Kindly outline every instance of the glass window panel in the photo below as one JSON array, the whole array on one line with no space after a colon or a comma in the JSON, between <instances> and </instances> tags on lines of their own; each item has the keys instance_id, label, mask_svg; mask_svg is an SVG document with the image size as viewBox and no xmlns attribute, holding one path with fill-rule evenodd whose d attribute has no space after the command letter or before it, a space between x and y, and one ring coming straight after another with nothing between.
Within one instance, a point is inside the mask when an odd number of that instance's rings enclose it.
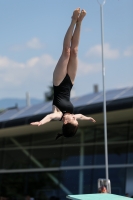
<instances>
[{"instance_id":1,"label":"glass window panel","mask_svg":"<svg viewBox=\"0 0 133 200\"><path fill-rule=\"evenodd\" d=\"M93 127L88 127L83 129L82 129L84 133L84 143L88 143L96 141L95 140L96 129ZM82 133L81 132L81 134L82 134Z\"/></svg>"},{"instance_id":2,"label":"glass window panel","mask_svg":"<svg viewBox=\"0 0 133 200\"><path fill-rule=\"evenodd\" d=\"M94 152L95 152L94 155L94 164L96 165L99 164L97 165L101 165L105 164L105 149L104 144L100 145L95 144L94 149L95 147Z\"/></svg>"},{"instance_id":3,"label":"glass window panel","mask_svg":"<svg viewBox=\"0 0 133 200\"><path fill-rule=\"evenodd\" d=\"M87 165L91 165L96 164L101 165L105 164L105 147L102 145L97 145L93 146L85 147L85 151L84 164ZM108 160L109 164L126 164L127 156L127 152L126 154L127 149L127 145L108 145ZM131 154L130 157L132 156Z\"/></svg>"},{"instance_id":4,"label":"glass window panel","mask_svg":"<svg viewBox=\"0 0 133 200\"><path fill-rule=\"evenodd\" d=\"M83 189L83 193L87 193L85 194L92 193L97 193L98 191L98 179L101 178L105 177L105 170L103 169L86 169L88 170L84 170L84 176Z\"/></svg>"},{"instance_id":5,"label":"glass window panel","mask_svg":"<svg viewBox=\"0 0 133 200\"><path fill-rule=\"evenodd\" d=\"M38 167L38 161L42 167L59 167L60 165L62 152L62 148L61 147L55 148L50 147L52 148L38 149L32 149L31 154L34 158L34 161L30 161L32 162L32 167L36 167L34 168Z\"/></svg>"},{"instance_id":6,"label":"glass window panel","mask_svg":"<svg viewBox=\"0 0 133 200\"><path fill-rule=\"evenodd\" d=\"M84 189L83 193L97 193L98 191L98 179L101 178L105 179L105 169L101 168L103 169L94 169L84 170L84 181L83 186L84 184ZM111 191L113 194L124 195L125 195L126 191L125 190L125 186L126 172L126 168L112 168L110 169L109 170L109 175L111 183Z\"/></svg>"},{"instance_id":7,"label":"glass window panel","mask_svg":"<svg viewBox=\"0 0 133 200\"><path fill-rule=\"evenodd\" d=\"M61 166L70 166L75 165L73 166L79 165L79 159L80 151L80 147L65 147L63 148L62 149L62 153Z\"/></svg>"},{"instance_id":8,"label":"glass window panel","mask_svg":"<svg viewBox=\"0 0 133 200\"><path fill-rule=\"evenodd\" d=\"M118 124L108 125L107 128L108 129L107 132L108 140L109 142L116 141L126 141L128 140L129 124L127 123L121 123L123 124Z\"/></svg>"},{"instance_id":9,"label":"glass window panel","mask_svg":"<svg viewBox=\"0 0 133 200\"><path fill-rule=\"evenodd\" d=\"M88 129L83 129L85 134L84 141L86 143L92 143L93 144L95 142L103 143L104 141L104 133L103 126L94 126L96 127L86 128Z\"/></svg>"},{"instance_id":10,"label":"glass window panel","mask_svg":"<svg viewBox=\"0 0 133 200\"><path fill-rule=\"evenodd\" d=\"M90 146L85 146L84 149L84 165L93 165L94 163L94 145Z\"/></svg>"},{"instance_id":11,"label":"glass window panel","mask_svg":"<svg viewBox=\"0 0 133 200\"><path fill-rule=\"evenodd\" d=\"M59 139L55 140L56 136L60 131L61 133L61 130L53 132L42 133L34 134L33 133L33 137L32 144L34 146L44 146L55 145L59 145L66 144L64 145L79 144L80 142L80 132L77 132L75 136L70 138L60 137Z\"/></svg>"},{"instance_id":12,"label":"glass window panel","mask_svg":"<svg viewBox=\"0 0 133 200\"><path fill-rule=\"evenodd\" d=\"M133 164L133 144L129 144L128 155L128 163Z\"/></svg>"},{"instance_id":13,"label":"glass window panel","mask_svg":"<svg viewBox=\"0 0 133 200\"><path fill-rule=\"evenodd\" d=\"M96 132L95 142L100 143L104 143L104 131L103 126L98 126Z\"/></svg>"},{"instance_id":14,"label":"glass window panel","mask_svg":"<svg viewBox=\"0 0 133 200\"><path fill-rule=\"evenodd\" d=\"M87 165L97 165L95 164L101 165L105 164L105 157L104 144L100 145L96 143L94 143L94 144L90 146L86 146L84 147L85 149L84 153L85 155L84 160L84 164Z\"/></svg>"},{"instance_id":15,"label":"glass window panel","mask_svg":"<svg viewBox=\"0 0 133 200\"><path fill-rule=\"evenodd\" d=\"M0 146L2 149L3 146L4 138L0 138Z\"/></svg>"},{"instance_id":16,"label":"glass window panel","mask_svg":"<svg viewBox=\"0 0 133 200\"><path fill-rule=\"evenodd\" d=\"M67 187L69 191L73 194L78 194L79 192L79 170L64 170L66 171L61 171L61 178L62 176L61 180L61 184L62 182L64 186L65 184L66 189Z\"/></svg>"},{"instance_id":17,"label":"glass window panel","mask_svg":"<svg viewBox=\"0 0 133 200\"><path fill-rule=\"evenodd\" d=\"M133 121L130 121L129 127L130 133L130 140L133 140Z\"/></svg>"},{"instance_id":18,"label":"glass window panel","mask_svg":"<svg viewBox=\"0 0 133 200\"><path fill-rule=\"evenodd\" d=\"M114 145L112 144L113 145L108 145L108 160L109 164L126 164L127 162L127 149L128 145L126 144L119 144L119 143Z\"/></svg>"},{"instance_id":19,"label":"glass window panel","mask_svg":"<svg viewBox=\"0 0 133 200\"><path fill-rule=\"evenodd\" d=\"M111 183L111 192L114 194L125 196L125 195L127 191L125 191L126 175L126 168L109 168L109 175Z\"/></svg>"},{"instance_id":20,"label":"glass window panel","mask_svg":"<svg viewBox=\"0 0 133 200\"><path fill-rule=\"evenodd\" d=\"M19 200L25 199L25 196L28 195L36 199L42 199L46 200L50 199L50 197L54 196L55 198L59 197L58 198L63 195L63 196L65 200L66 193L62 192L62 190L59 186L59 185L54 183L52 179L50 178L49 177L47 172L43 172L39 173L20 173L4 174L0 174L0 181L1 179L0 185L1 191L1 195L8 197L12 199L21 199ZM60 178L60 172L49 172L50 175L56 179L60 184L59 176Z\"/></svg>"},{"instance_id":21,"label":"glass window panel","mask_svg":"<svg viewBox=\"0 0 133 200\"><path fill-rule=\"evenodd\" d=\"M57 131L53 132L45 132L34 134L33 133L32 146L40 147L41 146L46 146L44 147L51 145L58 145L62 144L63 140L63 137L57 140L55 140L57 133L61 132L60 131Z\"/></svg>"},{"instance_id":22,"label":"glass window panel","mask_svg":"<svg viewBox=\"0 0 133 200\"><path fill-rule=\"evenodd\" d=\"M7 137L9 138L4 138L6 139L6 143L5 147L8 148L18 148L21 144L22 148L24 146L30 146L32 143L32 135L31 134L29 135L24 135L11 138Z\"/></svg>"},{"instance_id":23,"label":"glass window panel","mask_svg":"<svg viewBox=\"0 0 133 200\"><path fill-rule=\"evenodd\" d=\"M3 168L3 164L5 156L5 150L4 152L5 146L5 139L4 138L0 138L0 169Z\"/></svg>"},{"instance_id":24,"label":"glass window panel","mask_svg":"<svg viewBox=\"0 0 133 200\"><path fill-rule=\"evenodd\" d=\"M127 160L127 144L117 144L113 145L111 144L109 145L108 146L108 163L111 164L126 164ZM86 152L88 152L88 156L85 162L85 164L88 164L89 166L89 162L93 164L96 164L101 165L105 164L105 147L103 143L103 145L99 145L95 144L95 145L90 151L88 147L85 147L85 155L85 157L87 153Z\"/></svg>"},{"instance_id":25,"label":"glass window panel","mask_svg":"<svg viewBox=\"0 0 133 200\"><path fill-rule=\"evenodd\" d=\"M1 168L4 169L20 169L29 168L30 164L30 161L29 156L25 155L22 150L8 150L3 153L5 154L4 157ZM30 152L27 151L29 154L30 156Z\"/></svg>"},{"instance_id":26,"label":"glass window panel","mask_svg":"<svg viewBox=\"0 0 133 200\"><path fill-rule=\"evenodd\" d=\"M126 170L126 183L125 181L126 193L127 193L130 195L128 196L133 195L133 167L128 167Z\"/></svg>"},{"instance_id":27,"label":"glass window panel","mask_svg":"<svg viewBox=\"0 0 133 200\"><path fill-rule=\"evenodd\" d=\"M24 178L25 180L24 175L25 174L19 174L15 173L17 174L0 174L0 178L1 182L0 181L1 196L11 198L11 200L14 196L16 200L18 198L22 199L22 194L24 198L24 183L25 185Z\"/></svg>"}]
</instances>

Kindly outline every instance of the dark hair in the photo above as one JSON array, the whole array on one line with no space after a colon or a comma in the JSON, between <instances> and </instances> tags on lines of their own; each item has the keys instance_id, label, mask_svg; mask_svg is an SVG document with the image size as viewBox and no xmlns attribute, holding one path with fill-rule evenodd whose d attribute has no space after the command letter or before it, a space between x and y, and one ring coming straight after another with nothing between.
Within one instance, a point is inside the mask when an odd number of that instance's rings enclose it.
<instances>
[{"instance_id":1,"label":"dark hair","mask_svg":"<svg viewBox=\"0 0 133 200\"><path fill-rule=\"evenodd\" d=\"M56 137L56 141L59 137L63 136L66 137L72 137L76 134L78 127L78 125L70 124L72 123L66 123L68 124L63 124L62 127L62 133L58 133Z\"/></svg>"}]
</instances>

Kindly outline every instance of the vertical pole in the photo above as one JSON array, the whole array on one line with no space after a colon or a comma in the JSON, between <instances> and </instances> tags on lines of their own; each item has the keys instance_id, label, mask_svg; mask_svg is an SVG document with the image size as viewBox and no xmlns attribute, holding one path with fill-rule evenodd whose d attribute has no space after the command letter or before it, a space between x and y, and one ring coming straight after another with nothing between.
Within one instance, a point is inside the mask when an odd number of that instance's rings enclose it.
<instances>
[{"instance_id":1,"label":"vertical pole","mask_svg":"<svg viewBox=\"0 0 133 200\"><path fill-rule=\"evenodd\" d=\"M84 145L83 147L84 139L84 133L81 129L81 134L80 132L81 137L80 140L81 138L80 142L81 140L80 145L80 166L82 167L84 164ZM79 194L83 194L83 169L80 169L79 172Z\"/></svg>"},{"instance_id":2,"label":"vertical pole","mask_svg":"<svg viewBox=\"0 0 133 200\"><path fill-rule=\"evenodd\" d=\"M105 84L105 73L104 58L104 38L103 23L103 5L105 4L105 0L104 0L102 4L100 3L99 2L100 6L101 24L101 41L102 57L102 69L103 85L103 103L104 119L104 135L105 151L105 158L106 174L106 178L107 190L108 188L108 178L109 180L108 173L108 153L107 138L107 126L106 111L106 99Z\"/></svg>"},{"instance_id":3,"label":"vertical pole","mask_svg":"<svg viewBox=\"0 0 133 200\"><path fill-rule=\"evenodd\" d=\"M26 92L26 106L29 107L30 105L30 97L29 92Z\"/></svg>"}]
</instances>

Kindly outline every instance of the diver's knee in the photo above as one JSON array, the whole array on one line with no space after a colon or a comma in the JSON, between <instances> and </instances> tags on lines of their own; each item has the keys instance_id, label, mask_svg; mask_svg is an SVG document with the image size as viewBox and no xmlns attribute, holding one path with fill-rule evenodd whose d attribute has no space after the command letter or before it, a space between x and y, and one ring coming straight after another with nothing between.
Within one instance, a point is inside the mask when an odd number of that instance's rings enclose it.
<instances>
[{"instance_id":1,"label":"diver's knee","mask_svg":"<svg viewBox=\"0 0 133 200\"><path fill-rule=\"evenodd\" d=\"M71 56L76 57L77 57L78 52L78 48L76 46L75 48L71 48L71 53L70 51Z\"/></svg>"}]
</instances>

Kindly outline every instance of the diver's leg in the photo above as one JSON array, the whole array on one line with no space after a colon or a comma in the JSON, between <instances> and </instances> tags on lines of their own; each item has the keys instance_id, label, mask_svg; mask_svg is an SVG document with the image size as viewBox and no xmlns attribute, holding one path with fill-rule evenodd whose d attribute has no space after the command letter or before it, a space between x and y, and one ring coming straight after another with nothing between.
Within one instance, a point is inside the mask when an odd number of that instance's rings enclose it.
<instances>
[{"instance_id":1,"label":"diver's leg","mask_svg":"<svg viewBox=\"0 0 133 200\"><path fill-rule=\"evenodd\" d=\"M86 14L86 11L84 10L82 10L78 18L75 29L73 35L71 43L71 46L70 57L68 65L67 72L69 75L72 82L73 84L74 82L75 76L76 76L78 61L77 55L78 51L78 47L80 38L80 34L81 26L82 21Z\"/></svg>"},{"instance_id":2,"label":"diver's leg","mask_svg":"<svg viewBox=\"0 0 133 200\"><path fill-rule=\"evenodd\" d=\"M64 38L63 46L63 50L60 58L55 68L53 75L53 84L56 86L58 86L62 81L66 75L67 73L67 68L70 57L70 51L71 41L73 33L74 27L77 21L78 17L80 13L80 8L76 8L78 9L74 10L70 26L69 27Z\"/></svg>"}]
</instances>

